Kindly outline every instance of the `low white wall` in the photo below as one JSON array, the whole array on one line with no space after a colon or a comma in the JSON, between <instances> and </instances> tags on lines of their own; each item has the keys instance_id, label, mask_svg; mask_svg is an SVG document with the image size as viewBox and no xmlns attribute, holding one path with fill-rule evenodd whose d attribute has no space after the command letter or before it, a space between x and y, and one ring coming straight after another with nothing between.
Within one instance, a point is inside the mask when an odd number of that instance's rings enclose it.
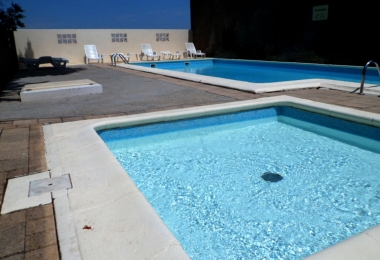
<instances>
[{"instance_id":1,"label":"low white wall","mask_svg":"<svg viewBox=\"0 0 380 260\"><path fill-rule=\"evenodd\" d=\"M141 49L140 44L147 43L151 44L153 51L169 51L173 52L180 51L186 51L185 42L192 41L191 31L187 30L145 29L52 29L18 29L14 34L17 53L19 57L34 58L38 58L42 56L62 57L69 60L69 64L81 64L85 63L85 58L84 45L96 45L98 53L104 55L104 62L111 63L110 54L115 52L128 53L141 53ZM124 41L125 33L127 36L127 42ZM132 54L132 61L136 59Z\"/></svg>"}]
</instances>

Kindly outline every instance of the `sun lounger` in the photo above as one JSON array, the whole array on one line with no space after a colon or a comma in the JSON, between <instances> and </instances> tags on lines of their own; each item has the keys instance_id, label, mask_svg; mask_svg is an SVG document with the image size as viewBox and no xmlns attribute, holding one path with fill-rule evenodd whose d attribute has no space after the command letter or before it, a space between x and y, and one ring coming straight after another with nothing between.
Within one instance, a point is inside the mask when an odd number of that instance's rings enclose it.
<instances>
[{"instance_id":1,"label":"sun lounger","mask_svg":"<svg viewBox=\"0 0 380 260\"><path fill-rule=\"evenodd\" d=\"M167 58L165 57L167 56L169 58L171 54L171 52L169 51L160 51L160 55L161 54L163 59Z\"/></svg>"},{"instance_id":2,"label":"sun lounger","mask_svg":"<svg viewBox=\"0 0 380 260\"><path fill-rule=\"evenodd\" d=\"M173 59L175 58L180 59L181 55L181 52L177 51L176 53L172 53L169 51L163 51L159 52L161 53L163 59L165 59L166 55L168 58L169 59Z\"/></svg>"},{"instance_id":3,"label":"sun lounger","mask_svg":"<svg viewBox=\"0 0 380 260\"><path fill-rule=\"evenodd\" d=\"M147 61L150 58L152 58L153 61L156 57L159 61L160 59L162 57L155 52L153 52L153 51L150 44L141 44L142 56L142 60L145 56Z\"/></svg>"},{"instance_id":4,"label":"sun lounger","mask_svg":"<svg viewBox=\"0 0 380 260\"><path fill-rule=\"evenodd\" d=\"M201 52L200 50L196 50L194 44L192 43L185 43L186 48L187 52L190 57L195 57L199 56L201 57L205 57L205 53Z\"/></svg>"},{"instance_id":5,"label":"sun lounger","mask_svg":"<svg viewBox=\"0 0 380 260\"><path fill-rule=\"evenodd\" d=\"M37 59L26 58L20 57L20 61L24 64L27 69L38 69L40 64L49 64L53 65L53 67L57 69L66 68L66 64L70 62L67 59L63 58L56 58L49 56L43 56Z\"/></svg>"},{"instance_id":6,"label":"sun lounger","mask_svg":"<svg viewBox=\"0 0 380 260\"><path fill-rule=\"evenodd\" d=\"M182 52L178 51L175 53L170 53L169 58L170 59L176 59L174 58L180 59L182 54L180 53Z\"/></svg>"},{"instance_id":7,"label":"sun lounger","mask_svg":"<svg viewBox=\"0 0 380 260\"><path fill-rule=\"evenodd\" d=\"M86 58L86 64L90 63L89 62L89 60L98 60L98 63L100 60L103 64L103 56L102 54L98 54L97 50L95 45L84 45L85 52Z\"/></svg>"}]
</instances>

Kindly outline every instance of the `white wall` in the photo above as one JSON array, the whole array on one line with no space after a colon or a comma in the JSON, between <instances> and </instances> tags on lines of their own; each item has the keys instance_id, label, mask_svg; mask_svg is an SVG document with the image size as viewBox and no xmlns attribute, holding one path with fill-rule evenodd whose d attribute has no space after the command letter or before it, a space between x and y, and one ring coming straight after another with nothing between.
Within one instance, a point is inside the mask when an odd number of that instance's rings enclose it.
<instances>
[{"instance_id":1,"label":"white wall","mask_svg":"<svg viewBox=\"0 0 380 260\"><path fill-rule=\"evenodd\" d=\"M128 53L141 53L140 44L145 43L151 44L153 51L169 51L173 52L180 51L185 51L185 42L192 41L191 31L187 30L169 30L153 29L151 30L127 29L38 29L18 29L14 34L17 53L19 57L34 58L38 58L42 56L62 57L69 60L69 64L81 64L85 63L84 45L96 45L98 53L104 55L104 62L111 63L110 54L115 52ZM76 35L76 43L58 43L58 35ZM127 42L112 42L111 34L122 34L127 34ZM156 33L169 33L169 41L156 41ZM135 55L132 55L132 62L135 58Z\"/></svg>"}]
</instances>

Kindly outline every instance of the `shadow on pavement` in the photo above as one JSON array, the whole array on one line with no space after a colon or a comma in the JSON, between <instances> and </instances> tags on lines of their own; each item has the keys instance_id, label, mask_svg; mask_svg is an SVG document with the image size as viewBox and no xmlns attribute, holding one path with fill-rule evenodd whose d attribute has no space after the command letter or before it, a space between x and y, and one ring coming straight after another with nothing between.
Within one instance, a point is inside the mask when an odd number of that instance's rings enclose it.
<instances>
[{"instance_id":1,"label":"shadow on pavement","mask_svg":"<svg viewBox=\"0 0 380 260\"><path fill-rule=\"evenodd\" d=\"M52 82L48 80L28 82L22 79L28 78L33 79L34 77L55 76L63 76L76 73L87 69L83 67L66 67L66 69L56 69L52 67L41 67L43 68L35 69L23 70L19 70L7 84L4 89L0 89L0 101L20 101L20 98L15 98L16 93L18 95L23 87L27 84L39 84L41 83Z\"/></svg>"}]
</instances>

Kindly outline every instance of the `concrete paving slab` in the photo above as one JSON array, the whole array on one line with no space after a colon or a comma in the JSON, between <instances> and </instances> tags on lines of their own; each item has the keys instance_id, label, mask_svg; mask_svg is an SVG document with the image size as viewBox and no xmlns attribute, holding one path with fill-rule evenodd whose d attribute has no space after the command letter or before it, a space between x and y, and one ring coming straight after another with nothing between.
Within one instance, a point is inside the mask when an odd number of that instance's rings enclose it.
<instances>
[{"instance_id":1,"label":"concrete paving slab","mask_svg":"<svg viewBox=\"0 0 380 260\"><path fill-rule=\"evenodd\" d=\"M0 236L0 259L3 259L3 257L14 255L14 254L23 252L24 250L25 236L25 227L23 223L20 224L12 227L5 227L1 229Z\"/></svg>"},{"instance_id":2,"label":"concrete paving slab","mask_svg":"<svg viewBox=\"0 0 380 260\"><path fill-rule=\"evenodd\" d=\"M35 250L26 252L25 255L25 260L45 259L54 260L60 260L58 249L56 245L51 245L46 247L45 247Z\"/></svg>"},{"instance_id":3,"label":"concrete paving slab","mask_svg":"<svg viewBox=\"0 0 380 260\"><path fill-rule=\"evenodd\" d=\"M54 216L54 213L52 204L48 204L50 205L46 205L39 207L28 209L26 212L26 218L27 220L31 220L48 217Z\"/></svg>"},{"instance_id":4,"label":"concrete paving slab","mask_svg":"<svg viewBox=\"0 0 380 260\"><path fill-rule=\"evenodd\" d=\"M57 221L57 228L59 244L60 244L61 260L78 260L82 259L81 256L75 228L75 222L73 218L73 214L70 211L69 201L67 195L67 191L60 196L56 196L55 192L53 195L55 199L54 208L56 213L56 217L58 217L60 221Z\"/></svg>"},{"instance_id":5,"label":"concrete paving slab","mask_svg":"<svg viewBox=\"0 0 380 260\"><path fill-rule=\"evenodd\" d=\"M55 230L55 221L53 217L47 217L43 218L35 219L32 220L28 220L26 224L26 235L30 235L42 232L51 231Z\"/></svg>"},{"instance_id":6,"label":"concrete paving slab","mask_svg":"<svg viewBox=\"0 0 380 260\"><path fill-rule=\"evenodd\" d=\"M26 219L26 215L25 211L16 211L18 212L9 213L11 214L2 215L0 219L0 228L3 229L6 227L10 227L17 226L20 224L24 224Z\"/></svg>"},{"instance_id":7,"label":"concrete paving slab","mask_svg":"<svg viewBox=\"0 0 380 260\"><path fill-rule=\"evenodd\" d=\"M49 172L44 172L42 173L36 174L9 180L5 194L4 200L1 211L1 214L6 214L15 211L28 208L35 207L35 206L48 204L52 202L51 195L50 193L45 193L38 196L28 197L29 192L30 182L36 180L42 179L49 178Z\"/></svg>"},{"instance_id":8,"label":"concrete paving slab","mask_svg":"<svg viewBox=\"0 0 380 260\"><path fill-rule=\"evenodd\" d=\"M30 251L45 247L56 244L57 243L56 238L56 234L55 229L53 229L45 232L41 232L33 234L26 236L25 247L25 251Z\"/></svg>"}]
</instances>

